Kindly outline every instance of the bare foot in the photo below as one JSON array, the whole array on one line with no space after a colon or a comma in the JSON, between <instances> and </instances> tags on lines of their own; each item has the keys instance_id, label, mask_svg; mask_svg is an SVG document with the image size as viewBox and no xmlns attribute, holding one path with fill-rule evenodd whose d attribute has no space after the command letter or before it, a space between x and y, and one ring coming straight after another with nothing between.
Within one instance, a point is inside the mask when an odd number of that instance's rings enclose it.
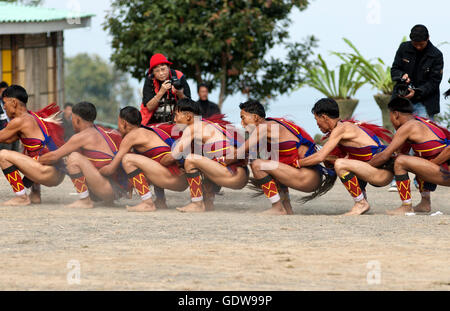
<instances>
[{"instance_id":1,"label":"bare foot","mask_svg":"<svg viewBox=\"0 0 450 311\"><path fill-rule=\"evenodd\" d=\"M289 200L285 200L284 202L283 200L283 206L287 213L287 215L294 215L293 209L290 201Z\"/></svg>"},{"instance_id":2,"label":"bare foot","mask_svg":"<svg viewBox=\"0 0 450 311\"><path fill-rule=\"evenodd\" d=\"M157 198L154 203L154 205L155 205L157 209L168 209L168 207L166 203L166 200L164 199L159 199Z\"/></svg>"},{"instance_id":3,"label":"bare foot","mask_svg":"<svg viewBox=\"0 0 450 311\"><path fill-rule=\"evenodd\" d=\"M392 216L399 215L404 215L407 213L413 212L413 209L411 204L402 204L399 208L392 210L390 210L386 211L387 214Z\"/></svg>"},{"instance_id":4,"label":"bare foot","mask_svg":"<svg viewBox=\"0 0 450 311\"><path fill-rule=\"evenodd\" d=\"M421 202L413 208L414 210L414 212L423 213L427 213L431 212L431 200L428 196L428 198L422 197Z\"/></svg>"},{"instance_id":5,"label":"bare foot","mask_svg":"<svg viewBox=\"0 0 450 311\"><path fill-rule=\"evenodd\" d=\"M368 202L365 199L355 203L351 211L348 212L343 215L345 216L349 216L362 215L366 213L370 210L370 206Z\"/></svg>"},{"instance_id":6,"label":"bare foot","mask_svg":"<svg viewBox=\"0 0 450 311\"><path fill-rule=\"evenodd\" d=\"M1 206L26 206L31 205L31 202L29 197L27 196L29 195L24 195L22 196L17 196L5 202L1 203Z\"/></svg>"},{"instance_id":7,"label":"bare foot","mask_svg":"<svg viewBox=\"0 0 450 311\"><path fill-rule=\"evenodd\" d=\"M197 213L204 212L206 211L206 207L203 201L199 201L201 202L193 202L183 207L179 208L176 209L179 211L185 213Z\"/></svg>"},{"instance_id":8,"label":"bare foot","mask_svg":"<svg viewBox=\"0 0 450 311\"><path fill-rule=\"evenodd\" d=\"M155 212L157 209L155 205L151 199L148 200L144 201L143 201L139 204L133 207L127 206L127 211L130 212Z\"/></svg>"},{"instance_id":9,"label":"bare foot","mask_svg":"<svg viewBox=\"0 0 450 311\"><path fill-rule=\"evenodd\" d=\"M75 202L69 205L64 206L67 208L90 209L94 208L94 205L90 198L85 198L87 199L82 199Z\"/></svg>"},{"instance_id":10,"label":"bare foot","mask_svg":"<svg viewBox=\"0 0 450 311\"><path fill-rule=\"evenodd\" d=\"M268 215L288 215L288 213L281 202L276 202L278 203L273 204L271 209L265 211L261 214Z\"/></svg>"}]
</instances>

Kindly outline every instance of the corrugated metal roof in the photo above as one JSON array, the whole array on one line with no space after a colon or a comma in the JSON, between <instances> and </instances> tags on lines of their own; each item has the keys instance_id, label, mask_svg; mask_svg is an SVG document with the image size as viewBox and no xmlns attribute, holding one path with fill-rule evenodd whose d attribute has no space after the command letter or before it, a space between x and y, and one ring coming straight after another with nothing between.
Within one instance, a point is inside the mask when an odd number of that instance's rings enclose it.
<instances>
[{"instance_id":1,"label":"corrugated metal roof","mask_svg":"<svg viewBox=\"0 0 450 311\"><path fill-rule=\"evenodd\" d=\"M73 12L69 10L57 9L46 8L42 7L28 6L3 2L0 1L0 23L15 23L38 22L48 22L62 20L69 18L73 19L78 17L80 18L96 16L94 14L80 13Z\"/></svg>"}]
</instances>

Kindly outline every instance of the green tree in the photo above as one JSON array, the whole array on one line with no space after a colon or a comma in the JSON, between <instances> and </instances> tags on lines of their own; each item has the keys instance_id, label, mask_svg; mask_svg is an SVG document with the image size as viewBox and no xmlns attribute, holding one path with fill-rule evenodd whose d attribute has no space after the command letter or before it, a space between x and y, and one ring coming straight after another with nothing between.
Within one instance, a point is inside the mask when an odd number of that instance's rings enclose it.
<instances>
[{"instance_id":1,"label":"green tree","mask_svg":"<svg viewBox=\"0 0 450 311\"><path fill-rule=\"evenodd\" d=\"M173 62L175 67L197 82L206 82L213 88L220 88L219 104L221 107L227 96L240 92L261 100L266 100L292 90L304 80L304 70L299 64L309 64L309 58L317 40L313 37L306 38L304 42L290 43L288 29L291 22L289 15L294 8L305 10L309 0L284 1L274 0L233 1L203 0L194 1L180 0L144 0L140 1L112 0L112 10L108 12L104 26L112 36L113 55L111 59L121 70L131 72L134 77L142 80L149 66L149 58L156 53L163 53ZM268 57L269 52L276 46L281 47L287 52L285 58Z\"/></svg>"},{"instance_id":2,"label":"green tree","mask_svg":"<svg viewBox=\"0 0 450 311\"><path fill-rule=\"evenodd\" d=\"M97 120L103 122L116 123L119 109L122 107L136 104L133 88L129 85L128 80L129 76L118 70L97 55L79 54L70 58L66 58L65 65L65 91L66 101L77 103L81 101L86 101L91 102L96 105L98 114Z\"/></svg>"}]
</instances>

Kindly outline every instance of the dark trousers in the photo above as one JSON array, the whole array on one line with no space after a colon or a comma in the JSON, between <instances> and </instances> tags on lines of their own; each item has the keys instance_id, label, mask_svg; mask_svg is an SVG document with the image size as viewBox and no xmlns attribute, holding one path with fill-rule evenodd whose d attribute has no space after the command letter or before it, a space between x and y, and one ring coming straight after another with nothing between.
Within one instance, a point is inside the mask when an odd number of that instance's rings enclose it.
<instances>
[{"instance_id":1,"label":"dark trousers","mask_svg":"<svg viewBox=\"0 0 450 311\"><path fill-rule=\"evenodd\" d=\"M19 141L17 141L11 144L0 143L0 150L4 149L6 150L19 151Z\"/></svg>"}]
</instances>

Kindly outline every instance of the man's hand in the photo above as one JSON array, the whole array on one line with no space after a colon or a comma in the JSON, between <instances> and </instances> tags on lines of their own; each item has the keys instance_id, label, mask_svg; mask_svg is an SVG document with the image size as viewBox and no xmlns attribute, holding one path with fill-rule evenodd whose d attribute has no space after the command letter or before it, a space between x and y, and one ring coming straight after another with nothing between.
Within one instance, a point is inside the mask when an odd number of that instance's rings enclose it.
<instances>
[{"instance_id":1,"label":"man's hand","mask_svg":"<svg viewBox=\"0 0 450 311\"><path fill-rule=\"evenodd\" d=\"M48 152L50 153L45 154L40 157L39 158L38 162L44 165L50 165L55 163L59 160L58 159L53 152Z\"/></svg>"},{"instance_id":2,"label":"man's hand","mask_svg":"<svg viewBox=\"0 0 450 311\"><path fill-rule=\"evenodd\" d=\"M406 98L410 100L414 97L415 93L415 90L411 89L409 89L409 94L405 96L401 96L405 98Z\"/></svg>"},{"instance_id":3,"label":"man's hand","mask_svg":"<svg viewBox=\"0 0 450 311\"><path fill-rule=\"evenodd\" d=\"M115 171L113 167L111 166L113 165L107 165L99 169L99 172L104 176L109 176L113 175Z\"/></svg>"},{"instance_id":4,"label":"man's hand","mask_svg":"<svg viewBox=\"0 0 450 311\"><path fill-rule=\"evenodd\" d=\"M168 167L176 163L177 162L171 154L167 154L161 159L160 164L163 166Z\"/></svg>"},{"instance_id":5,"label":"man's hand","mask_svg":"<svg viewBox=\"0 0 450 311\"><path fill-rule=\"evenodd\" d=\"M411 81L408 74L407 73L402 76L402 80L405 80L408 85Z\"/></svg>"}]
</instances>

